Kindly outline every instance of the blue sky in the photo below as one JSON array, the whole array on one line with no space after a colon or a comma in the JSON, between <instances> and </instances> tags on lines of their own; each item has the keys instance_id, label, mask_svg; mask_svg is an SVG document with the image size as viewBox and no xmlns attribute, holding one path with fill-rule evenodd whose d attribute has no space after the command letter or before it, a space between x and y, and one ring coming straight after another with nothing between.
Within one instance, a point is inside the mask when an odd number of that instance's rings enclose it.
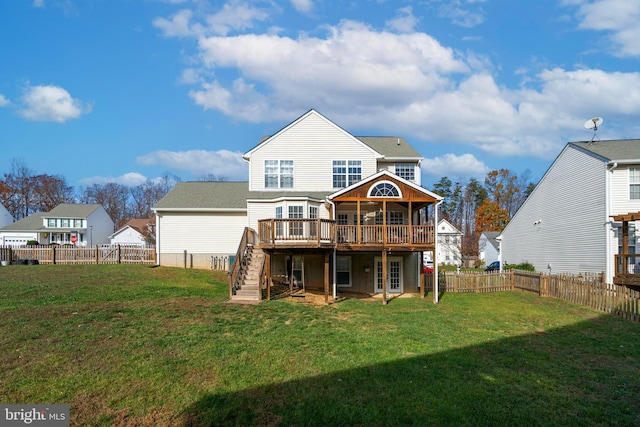
<instances>
[{"instance_id":1,"label":"blue sky","mask_svg":"<svg viewBox=\"0 0 640 427\"><path fill-rule=\"evenodd\" d=\"M279 1L131 0L14 0L0 3L0 173L9 172L12 159L23 161L33 172L64 176L74 188L109 182L135 185L169 172L189 181L210 174L230 180L246 180L247 168L240 155L256 145L261 136L272 134L313 107L355 136L384 135L405 137L424 157L422 182L427 186L444 176L464 182L471 177L482 179L490 169L507 168L520 175L528 168L534 181L540 178L568 141L590 140L594 134L582 125L593 116L604 117L597 139L640 138L640 25L640 2L624 0L482 0L362 1L304 0Z\"/></svg>"}]
</instances>

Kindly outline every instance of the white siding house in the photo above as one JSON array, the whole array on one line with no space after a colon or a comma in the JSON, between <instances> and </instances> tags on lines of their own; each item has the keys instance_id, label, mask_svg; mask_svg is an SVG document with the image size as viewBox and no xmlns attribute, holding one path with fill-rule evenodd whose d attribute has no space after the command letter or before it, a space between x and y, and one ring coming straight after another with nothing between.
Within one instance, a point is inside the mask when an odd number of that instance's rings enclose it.
<instances>
[{"instance_id":1,"label":"white siding house","mask_svg":"<svg viewBox=\"0 0 640 427\"><path fill-rule=\"evenodd\" d=\"M110 236L110 243L112 246L116 245L131 246L146 247L151 246L147 241L145 234L149 233L150 227L149 219L143 219L135 218L130 220L122 227Z\"/></svg>"},{"instance_id":2,"label":"white siding house","mask_svg":"<svg viewBox=\"0 0 640 427\"><path fill-rule=\"evenodd\" d=\"M442 218L438 223L437 232L438 230L438 242L436 260L441 265L445 265L462 266L462 261L461 249L462 245L462 238L464 234L460 231L448 221ZM433 261L433 257L432 253L425 253L425 260L431 262Z\"/></svg>"},{"instance_id":3,"label":"white siding house","mask_svg":"<svg viewBox=\"0 0 640 427\"><path fill-rule=\"evenodd\" d=\"M634 192L634 180L640 178L640 140L611 140L603 141L568 143L549 168L528 198L502 232L501 257L504 263L531 263L539 271L559 273L604 272L608 281L612 282L614 256L618 250L618 229L620 225L612 220L611 216L640 211L640 191Z\"/></svg>"},{"instance_id":4,"label":"white siding house","mask_svg":"<svg viewBox=\"0 0 640 427\"><path fill-rule=\"evenodd\" d=\"M40 244L66 244L84 247L110 243L109 236L114 232L114 223L101 205L97 204L61 204L48 212L34 214L13 223L0 229L0 245L11 246L19 246L24 245L29 241L36 241Z\"/></svg>"},{"instance_id":5,"label":"white siding house","mask_svg":"<svg viewBox=\"0 0 640 427\"><path fill-rule=\"evenodd\" d=\"M500 246L499 241L495 239L500 235L500 232L484 231L481 235L478 242L479 254L478 258L487 266L493 262L499 260Z\"/></svg>"},{"instance_id":6,"label":"white siding house","mask_svg":"<svg viewBox=\"0 0 640 427\"><path fill-rule=\"evenodd\" d=\"M423 157L401 137L355 137L312 109L271 136L264 138L242 157L249 163L248 182L202 182L180 183L153 208L156 215L156 247L159 265L208 267L207 256L234 256L246 230L254 230L258 237L255 243L265 254L271 278L294 277L298 285L327 289L327 271L332 271L334 290L338 287L352 292L383 293L383 283L387 284L389 293L418 292L422 251L435 251L435 227L420 222L427 216L421 213L429 208L434 216L441 198L420 186L420 164ZM384 270L388 272L388 279L381 276ZM386 256L393 249L393 256Z\"/></svg>"}]
</instances>

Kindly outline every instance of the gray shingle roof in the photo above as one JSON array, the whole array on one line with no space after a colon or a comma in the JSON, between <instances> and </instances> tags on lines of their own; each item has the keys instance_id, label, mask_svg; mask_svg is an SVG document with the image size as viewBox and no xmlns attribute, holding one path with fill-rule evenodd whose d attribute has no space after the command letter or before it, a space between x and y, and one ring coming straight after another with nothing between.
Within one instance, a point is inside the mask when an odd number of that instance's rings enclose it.
<instances>
[{"instance_id":1,"label":"gray shingle roof","mask_svg":"<svg viewBox=\"0 0 640 427\"><path fill-rule=\"evenodd\" d=\"M414 148L401 137L389 136L370 136L366 137L362 136L356 136L356 138L363 142L371 148L386 157L391 158L400 158L404 157L421 159L423 157Z\"/></svg>"},{"instance_id":2,"label":"gray shingle roof","mask_svg":"<svg viewBox=\"0 0 640 427\"><path fill-rule=\"evenodd\" d=\"M640 159L640 139L627 139L625 140L608 140L589 142L590 141L578 142L573 142L569 144L579 148L583 150L591 152L610 161L623 160L636 160Z\"/></svg>"},{"instance_id":3,"label":"gray shingle roof","mask_svg":"<svg viewBox=\"0 0 640 427\"><path fill-rule=\"evenodd\" d=\"M21 219L6 226L0 229L0 231L36 231L45 228L43 224L43 218L48 213L41 212L35 213L25 218Z\"/></svg>"},{"instance_id":4,"label":"gray shingle roof","mask_svg":"<svg viewBox=\"0 0 640 427\"><path fill-rule=\"evenodd\" d=\"M154 205L154 210L173 209L246 209L246 200L249 194L248 187L248 182L180 182L163 198Z\"/></svg>"},{"instance_id":5,"label":"gray shingle roof","mask_svg":"<svg viewBox=\"0 0 640 427\"><path fill-rule=\"evenodd\" d=\"M60 204L50 211L43 216L46 218L86 218L93 212L101 206L100 204Z\"/></svg>"},{"instance_id":6,"label":"gray shingle roof","mask_svg":"<svg viewBox=\"0 0 640 427\"><path fill-rule=\"evenodd\" d=\"M481 234L484 234L487 239L487 240L498 252L499 248L499 244L495 237L497 237L501 234L500 232L490 231L485 231Z\"/></svg>"}]
</instances>

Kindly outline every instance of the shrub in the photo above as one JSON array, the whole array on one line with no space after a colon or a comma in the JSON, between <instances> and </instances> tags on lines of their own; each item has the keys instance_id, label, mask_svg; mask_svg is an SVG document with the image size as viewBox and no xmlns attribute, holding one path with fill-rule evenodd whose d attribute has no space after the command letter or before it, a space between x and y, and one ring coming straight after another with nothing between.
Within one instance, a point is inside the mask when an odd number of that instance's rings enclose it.
<instances>
[{"instance_id":1,"label":"shrub","mask_svg":"<svg viewBox=\"0 0 640 427\"><path fill-rule=\"evenodd\" d=\"M40 243L36 240L28 240L26 243L27 246L32 246L37 245Z\"/></svg>"},{"instance_id":2,"label":"shrub","mask_svg":"<svg viewBox=\"0 0 640 427\"><path fill-rule=\"evenodd\" d=\"M531 263L525 262L526 263L516 264L507 264L505 265L505 269L513 269L527 271L535 272L535 268Z\"/></svg>"}]
</instances>

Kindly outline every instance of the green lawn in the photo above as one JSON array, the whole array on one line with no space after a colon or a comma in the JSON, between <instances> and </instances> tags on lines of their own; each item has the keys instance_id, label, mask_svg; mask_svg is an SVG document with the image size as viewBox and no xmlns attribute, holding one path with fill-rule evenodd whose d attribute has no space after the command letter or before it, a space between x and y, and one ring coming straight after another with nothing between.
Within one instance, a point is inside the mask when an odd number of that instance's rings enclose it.
<instances>
[{"instance_id":1,"label":"green lawn","mask_svg":"<svg viewBox=\"0 0 640 427\"><path fill-rule=\"evenodd\" d=\"M122 265L59 266L40 265L0 267L0 403L65 403L71 406L72 425L363 425L475 426L516 425L640 425L640 325L571 304L517 292L486 294L444 294L438 306L430 298L397 298L385 306L378 302L347 300L324 307L284 299L248 306L225 303L228 291L225 275L202 271Z\"/></svg>"}]
</instances>

